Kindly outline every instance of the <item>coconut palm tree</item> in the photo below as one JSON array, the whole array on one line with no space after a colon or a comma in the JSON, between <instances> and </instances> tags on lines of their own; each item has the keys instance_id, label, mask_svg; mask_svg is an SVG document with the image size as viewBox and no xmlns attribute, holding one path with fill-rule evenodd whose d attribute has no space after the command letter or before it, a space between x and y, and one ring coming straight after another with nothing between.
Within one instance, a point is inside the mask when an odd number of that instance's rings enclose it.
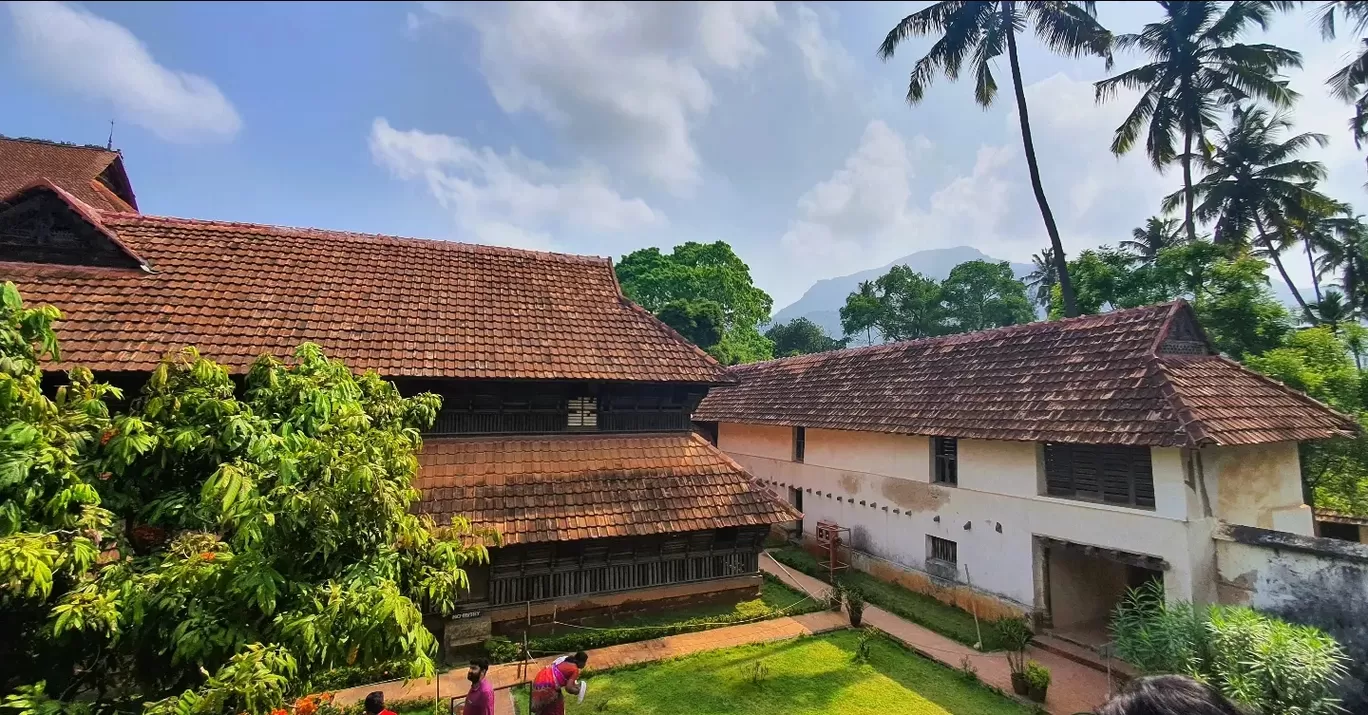
<instances>
[{"instance_id":1,"label":"coconut palm tree","mask_svg":"<svg viewBox=\"0 0 1368 715\"><path fill-rule=\"evenodd\" d=\"M1326 292L1323 298L1315 303L1311 304L1311 308L1315 315L1319 324L1330 327L1332 331L1338 332L1340 325L1344 322L1352 319L1352 310L1347 304L1342 293L1336 289L1330 288Z\"/></svg>"},{"instance_id":2,"label":"coconut palm tree","mask_svg":"<svg viewBox=\"0 0 1368 715\"><path fill-rule=\"evenodd\" d=\"M1182 163L1184 192L1184 227L1189 241L1196 241L1195 204L1192 170L1194 156L1206 154L1208 133L1217 126L1224 107L1245 99L1265 100L1276 107L1289 107L1297 96L1279 75L1284 68L1301 66L1300 53L1272 45L1236 43L1240 35L1252 26L1265 27L1274 12L1295 3L1246 1L1228 3L1176 0L1159 2L1166 14L1163 20L1146 25L1140 32L1116 37L1117 49L1139 49L1151 62L1095 83L1097 101L1112 99L1122 88L1141 92L1139 101L1115 132L1111 149L1118 156L1131 150L1147 126L1145 149L1155 167L1162 170L1176 160ZM1181 138L1181 154L1175 143Z\"/></svg>"},{"instance_id":3,"label":"coconut palm tree","mask_svg":"<svg viewBox=\"0 0 1368 715\"><path fill-rule=\"evenodd\" d=\"M1048 247L1032 256L1033 270L1026 277L1026 287L1033 292L1033 302L1043 308L1048 308L1053 288L1058 282L1058 273L1052 249Z\"/></svg>"},{"instance_id":4,"label":"coconut palm tree","mask_svg":"<svg viewBox=\"0 0 1368 715\"><path fill-rule=\"evenodd\" d=\"M1313 186L1313 191L1299 196L1299 201L1283 208L1285 226L1288 234L1287 241L1291 243L1300 242L1304 248L1311 270L1313 286L1317 303L1323 299L1316 252L1326 250L1327 246L1336 240L1337 235L1350 228L1352 223L1352 207L1315 191Z\"/></svg>"},{"instance_id":5,"label":"coconut palm tree","mask_svg":"<svg viewBox=\"0 0 1368 715\"><path fill-rule=\"evenodd\" d=\"M1018 54L1017 33L1032 26L1039 40L1055 52L1073 57L1089 54L1105 58L1109 70L1111 63L1111 34L1095 20L1095 2L1024 0L944 0L904 18L887 34L878 52L885 61L892 58L899 44L911 37L938 35L929 52L916 63L911 73L906 97L909 104L918 104L937 75L944 73L953 82L967 61L974 78L976 103L985 108L993 103L999 87L993 73L993 60L1007 53L1026 160L1033 191L1048 234L1066 316L1078 315L1073 287L1068 277L1067 262L1057 226L1043 189L1031 131Z\"/></svg>"},{"instance_id":6,"label":"coconut palm tree","mask_svg":"<svg viewBox=\"0 0 1368 715\"><path fill-rule=\"evenodd\" d=\"M1316 318L1285 269L1279 253L1289 245L1282 239L1288 234L1285 208L1316 197L1315 184L1326 176L1325 166L1319 162L1296 159L1296 154L1313 145L1325 146L1329 140L1322 134L1308 132L1282 139L1292 125L1288 114L1255 107L1238 106L1232 111L1230 127L1216 130L1211 156L1199 159L1205 174L1192 188L1199 202L1193 211L1197 219L1215 222L1215 241L1236 246L1248 245L1252 236L1278 270L1308 320L1314 323ZM1163 203L1164 210L1171 211L1184 203L1186 191L1181 190L1166 197Z\"/></svg>"},{"instance_id":7,"label":"coconut palm tree","mask_svg":"<svg viewBox=\"0 0 1368 715\"><path fill-rule=\"evenodd\" d=\"M1354 105L1355 113L1349 124L1357 143L1361 147L1363 140L1368 137L1368 37L1361 40L1358 54L1326 80L1333 95ZM1368 29L1368 3L1352 1L1322 2L1320 14L1320 24L1322 37L1327 40L1335 39L1337 33L1336 22L1337 14L1352 26L1355 32L1362 33Z\"/></svg>"},{"instance_id":8,"label":"coconut palm tree","mask_svg":"<svg viewBox=\"0 0 1368 715\"><path fill-rule=\"evenodd\" d=\"M1176 219L1156 217L1147 218L1145 226L1134 228L1131 233L1131 239L1121 241L1119 245L1121 249L1129 251L1146 264L1153 264L1161 250L1182 244L1185 240L1181 230L1181 222Z\"/></svg>"},{"instance_id":9,"label":"coconut palm tree","mask_svg":"<svg viewBox=\"0 0 1368 715\"><path fill-rule=\"evenodd\" d=\"M1339 217L1324 237L1318 239L1317 247L1320 252L1315 272L1321 279L1328 275L1338 274L1338 284L1344 292L1346 300L1352 310L1360 314L1364 313L1366 292L1365 285L1368 280L1368 225L1361 216Z\"/></svg>"}]
</instances>

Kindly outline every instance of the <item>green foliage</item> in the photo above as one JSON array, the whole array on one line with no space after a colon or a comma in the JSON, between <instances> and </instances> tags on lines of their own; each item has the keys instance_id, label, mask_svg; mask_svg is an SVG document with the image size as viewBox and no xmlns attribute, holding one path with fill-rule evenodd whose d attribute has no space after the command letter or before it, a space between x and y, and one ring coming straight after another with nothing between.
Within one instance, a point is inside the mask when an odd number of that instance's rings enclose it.
<instances>
[{"instance_id":1,"label":"green foliage","mask_svg":"<svg viewBox=\"0 0 1368 715\"><path fill-rule=\"evenodd\" d=\"M865 608L866 600L862 591L858 586L848 585L843 590L844 592L845 604L852 626L858 626Z\"/></svg>"},{"instance_id":2,"label":"green foliage","mask_svg":"<svg viewBox=\"0 0 1368 715\"><path fill-rule=\"evenodd\" d=\"M846 304L841 310L842 324L848 339L864 331L867 342L872 342L872 332L877 331L884 340L903 340L979 330L1027 322L1034 318L1025 284L1013 277L1010 264L970 261L954 267L945 281L938 282L901 265L895 266L872 283L866 282L848 296Z\"/></svg>"},{"instance_id":3,"label":"green foliage","mask_svg":"<svg viewBox=\"0 0 1368 715\"><path fill-rule=\"evenodd\" d=\"M5 684L46 681L22 692L35 702L47 693L103 708L125 708L145 699L149 712L204 713L270 710L296 685L335 667L400 663L406 676L431 674L436 643L422 623L422 612L448 612L467 583L463 566L488 560L484 542L497 536L474 533L463 518L441 526L411 514L420 430L433 421L441 400L432 394L406 398L375 374L357 375L310 344L299 348L291 365L263 356L237 386L224 368L188 349L162 363L126 412L109 417L102 399L118 395L77 369L51 402L42 396L37 371L38 349L56 355L50 327L56 311L23 309L12 286L6 286L0 409L5 425L0 446L0 509L8 524L0 539L5 624L27 650L22 661L6 658ZM116 550L98 570L93 566L101 539Z\"/></svg>"},{"instance_id":4,"label":"green foliage","mask_svg":"<svg viewBox=\"0 0 1368 715\"><path fill-rule=\"evenodd\" d=\"M1023 283L1015 278L1009 263L1005 262L970 261L955 266L941 286L948 321L956 332L968 332L1029 322L1035 317Z\"/></svg>"},{"instance_id":5,"label":"green foliage","mask_svg":"<svg viewBox=\"0 0 1368 715\"><path fill-rule=\"evenodd\" d=\"M775 357L784 357L822 352L844 348L849 339L836 340L828 336L821 327L804 317L794 319L788 323L776 324L766 331L765 336L775 344L773 349Z\"/></svg>"},{"instance_id":6,"label":"green foliage","mask_svg":"<svg viewBox=\"0 0 1368 715\"><path fill-rule=\"evenodd\" d=\"M1318 327L1297 331L1288 336L1283 346L1246 358L1245 364L1317 399L1343 411L1353 412L1362 408L1360 389L1360 374L1349 355L1343 340L1328 327Z\"/></svg>"},{"instance_id":7,"label":"green foliage","mask_svg":"<svg viewBox=\"0 0 1368 715\"><path fill-rule=\"evenodd\" d=\"M713 348L723 337L725 319L721 305L713 301L704 299L696 300L678 299L668 303L658 312L657 317L694 344L706 350Z\"/></svg>"},{"instance_id":8,"label":"green foliage","mask_svg":"<svg viewBox=\"0 0 1368 715\"><path fill-rule=\"evenodd\" d=\"M841 576L845 585L859 588L867 602L961 643L972 646L979 641L979 629L972 614L928 595L909 590L901 586L883 581L864 572L850 570ZM785 566L818 579L826 579L827 573L812 555L802 549L792 546L768 551L770 555ZM989 624L982 628L982 650L987 651L1000 650L1003 646L995 629Z\"/></svg>"},{"instance_id":9,"label":"green foliage","mask_svg":"<svg viewBox=\"0 0 1368 715\"><path fill-rule=\"evenodd\" d=\"M1051 673L1048 668L1034 661L1027 661L1023 672L1030 687L1035 690L1044 690L1051 684Z\"/></svg>"},{"instance_id":10,"label":"green foliage","mask_svg":"<svg viewBox=\"0 0 1368 715\"><path fill-rule=\"evenodd\" d=\"M998 642L1002 649L1006 651L1007 660L1012 673L1025 673L1025 652L1035 636L1024 617L1006 617L994 621L990 627L997 635Z\"/></svg>"},{"instance_id":11,"label":"green foliage","mask_svg":"<svg viewBox=\"0 0 1368 715\"><path fill-rule=\"evenodd\" d=\"M708 244L689 242L678 245L668 255L655 248L640 249L624 256L614 269L624 293L628 298L661 317L668 305L677 304L672 315L682 310L697 321L701 309L698 304L706 301L720 306L722 313L721 336L707 345L694 340L726 365L772 358L772 345L758 332L758 326L767 321L772 307L772 298L753 284L749 268L724 241ZM688 327L689 320L680 323Z\"/></svg>"},{"instance_id":12,"label":"green foliage","mask_svg":"<svg viewBox=\"0 0 1368 715\"><path fill-rule=\"evenodd\" d=\"M1033 711L977 682L964 679L958 670L925 658L884 636L857 630L844 630L818 636L714 650L685 657L591 674L592 686L583 705L567 700L568 715L604 712L626 715L693 715L697 713L726 713L730 715L825 715L844 712L863 713L895 712L901 715L1025 715ZM763 663L770 674L760 687L752 686L750 678L758 661ZM519 712L526 714L527 692L525 686L512 691ZM856 661L862 639L865 643L866 658Z\"/></svg>"},{"instance_id":13,"label":"green foliage","mask_svg":"<svg viewBox=\"0 0 1368 715\"><path fill-rule=\"evenodd\" d=\"M1300 715L1318 715L1340 711L1333 687L1346 672L1347 658L1334 639L1314 627L1293 625L1243 607L1217 605L1199 608L1185 602L1166 602L1161 584L1154 584L1130 592L1117 607L1112 626L1118 654L1146 674L1175 673L1189 675L1212 685L1229 698L1262 713L1294 713Z\"/></svg>"},{"instance_id":14,"label":"green foliage","mask_svg":"<svg viewBox=\"0 0 1368 715\"><path fill-rule=\"evenodd\" d=\"M710 608L702 609L695 615L685 616L677 612L665 612L651 618L626 620L619 626L594 627L590 629L570 629L561 635L532 637L528 639L528 648L536 655L551 653L568 653L711 629L724 626L816 611L824 606L789 588L773 577L766 574L761 598L739 603L726 610ZM501 637L485 640L484 649L491 662L502 663L518 661L521 656L521 644Z\"/></svg>"}]
</instances>

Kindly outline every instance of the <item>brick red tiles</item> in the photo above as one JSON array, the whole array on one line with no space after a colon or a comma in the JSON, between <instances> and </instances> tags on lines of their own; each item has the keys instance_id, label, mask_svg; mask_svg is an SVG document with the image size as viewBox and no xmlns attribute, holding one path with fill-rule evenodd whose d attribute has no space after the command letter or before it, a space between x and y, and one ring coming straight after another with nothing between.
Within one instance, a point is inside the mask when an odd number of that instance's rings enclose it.
<instances>
[{"instance_id":1,"label":"brick red tiles","mask_svg":"<svg viewBox=\"0 0 1368 715\"><path fill-rule=\"evenodd\" d=\"M1216 355L1178 356L1158 352L1175 324L1196 321L1187 303L1178 302L1099 315L776 360L732 368L737 386L712 389L693 416L696 420L803 426L986 439L1175 446L1194 446L1319 439L1352 434L1357 425L1349 418Z\"/></svg>"},{"instance_id":2,"label":"brick red tiles","mask_svg":"<svg viewBox=\"0 0 1368 715\"><path fill-rule=\"evenodd\" d=\"M39 179L47 179L95 209L131 212L137 210L100 182L97 178L116 162L115 173L124 177L120 154L99 147L68 145L43 141L0 137L0 197L6 196Z\"/></svg>"},{"instance_id":3,"label":"brick red tiles","mask_svg":"<svg viewBox=\"0 0 1368 715\"><path fill-rule=\"evenodd\" d=\"M695 433L637 435L572 435L428 439L420 455L420 474L414 485L423 493L416 511L433 515L440 523L453 515L464 515L481 526L497 529L508 544L656 534L741 526L765 525L794 520L800 515L755 481L740 466Z\"/></svg>"},{"instance_id":4,"label":"brick red tiles","mask_svg":"<svg viewBox=\"0 0 1368 715\"><path fill-rule=\"evenodd\" d=\"M236 223L202 221L104 212L96 219L150 265L152 272L0 262L0 280L15 280L28 302L56 304L66 317L59 327L65 365L83 365L98 370L150 371L164 355L189 345L240 373L262 352L287 355L303 342L314 342L356 370L373 370L390 377L565 379L713 383L726 380L720 364L622 296L609 259L536 252L449 242Z\"/></svg>"}]
</instances>

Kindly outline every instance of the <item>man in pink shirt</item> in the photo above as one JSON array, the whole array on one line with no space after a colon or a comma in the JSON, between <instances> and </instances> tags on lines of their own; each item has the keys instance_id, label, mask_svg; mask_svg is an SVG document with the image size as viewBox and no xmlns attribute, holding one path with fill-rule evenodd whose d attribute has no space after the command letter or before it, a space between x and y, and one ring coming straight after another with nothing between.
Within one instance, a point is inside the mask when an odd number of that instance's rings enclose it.
<instances>
[{"instance_id":1,"label":"man in pink shirt","mask_svg":"<svg viewBox=\"0 0 1368 715\"><path fill-rule=\"evenodd\" d=\"M471 682L471 686L460 715L494 715L494 694L492 685L487 677L489 668L489 661L485 658L477 658L471 661L467 677Z\"/></svg>"}]
</instances>

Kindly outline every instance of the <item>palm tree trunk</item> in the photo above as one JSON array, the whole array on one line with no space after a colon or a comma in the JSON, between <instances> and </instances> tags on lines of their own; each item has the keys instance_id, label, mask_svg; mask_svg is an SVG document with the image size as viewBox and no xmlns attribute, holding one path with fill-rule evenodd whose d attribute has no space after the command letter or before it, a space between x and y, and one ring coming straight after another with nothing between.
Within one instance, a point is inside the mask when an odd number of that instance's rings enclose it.
<instances>
[{"instance_id":1,"label":"palm tree trunk","mask_svg":"<svg viewBox=\"0 0 1368 715\"><path fill-rule=\"evenodd\" d=\"M1043 190L1029 124L1027 105L1021 75L1014 30L1009 29L1007 36L1008 52L1025 154L1033 191L1050 239L1064 306L1065 317L1075 317L1079 315L1072 283L1068 274L1066 257L1055 221ZM1007 28L1013 28L1013 2L1008 1L1001 4Z\"/></svg>"},{"instance_id":2,"label":"palm tree trunk","mask_svg":"<svg viewBox=\"0 0 1368 715\"><path fill-rule=\"evenodd\" d=\"M1191 151L1193 136L1191 131L1184 131L1184 137L1183 172L1185 200L1185 229L1188 241L1192 243L1196 241L1194 214L1195 194L1192 178L1191 165Z\"/></svg>"},{"instance_id":3,"label":"palm tree trunk","mask_svg":"<svg viewBox=\"0 0 1368 715\"><path fill-rule=\"evenodd\" d=\"M1288 274L1280 259L1279 253L1267 235L1262 218L1256 215L1255 220L1261 241L1271 257L1277 269L1299 305L1308 321L1314 326L1319 322L1308 306Z\"/></svg>"},{"instance_id":4,"label":"palm tree trunk","mask_svg":"<svg viewBox=\"0 0 1368 715\"><path fill-rule=\"evenodd\" d=\"M1322 293L1311 242L1307 236L1302 236L1303 243L1305 248L1311 272L1313 287L1317 303L1323 302L1323 297Z\"/></svg>"}]
</instances>

